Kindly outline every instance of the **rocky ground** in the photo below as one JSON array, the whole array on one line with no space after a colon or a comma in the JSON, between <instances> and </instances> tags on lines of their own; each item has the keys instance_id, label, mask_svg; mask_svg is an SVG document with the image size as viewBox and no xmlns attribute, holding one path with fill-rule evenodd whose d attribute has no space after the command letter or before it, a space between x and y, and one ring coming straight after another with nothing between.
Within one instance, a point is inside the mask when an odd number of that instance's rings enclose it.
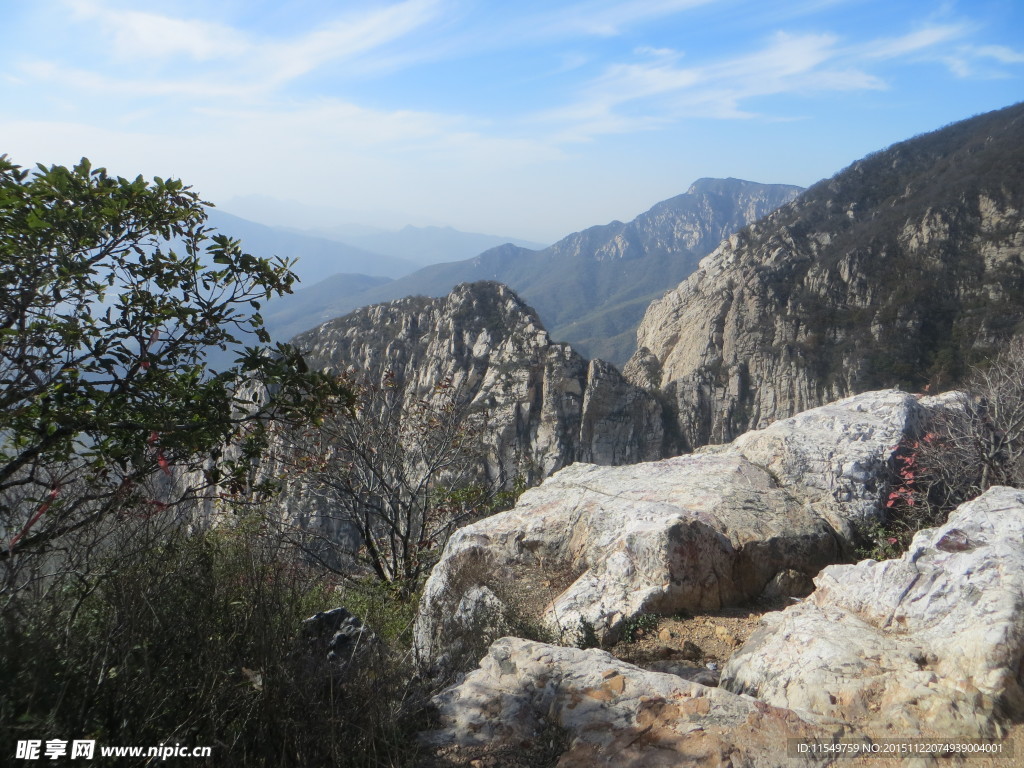
<instances>
[{"instance_id":1,"label":"rocky ground","mask_svg":"<svg viewBox=\"0 0 1024 768\"><path fill-rule=\"evenodd\" d=\"M652 671L672 672L706 685L716 685L718 674L732 655L760 625L763 616L783 609L794 602L791 597L771 600L763 599L744 606L737 606L706 614L655 617L631 627L629 636L607 649L615 658ZM560 756L568 749L569 734L553 722L548 722L528 747L448 746L426 751L419 765L423 768L558 768ZM1008 724L1002 743L1016 748L1011 756L996 758L984 756L971 757L968 761L947 760L934 764L975 768L1011 768L1024 765L1024 722ZM515 591L528 604L526 594L540 600L557 587L524 571ZM840 762L845 766L883 766L903 764L899 761L848 759ZM779 746L780 762L786 756Z\"/></svg>"}]
</instances>

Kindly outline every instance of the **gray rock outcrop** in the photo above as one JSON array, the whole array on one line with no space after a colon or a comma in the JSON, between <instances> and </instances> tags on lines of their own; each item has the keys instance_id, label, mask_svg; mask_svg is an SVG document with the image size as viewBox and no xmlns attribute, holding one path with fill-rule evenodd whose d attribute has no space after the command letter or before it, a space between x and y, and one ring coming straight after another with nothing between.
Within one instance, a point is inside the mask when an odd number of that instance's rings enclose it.
<instances>
[{"instance_id":1,"label":"gray rock outcrop","mask_svg":"<svg viewBox=\"0 0 1024 768\"><path fill-rule=\"evenodd\" d=\"M674 675L646 671L595 649L584 651L506 637L494 643L476 671L435 698L442 727L424 736L424 742L434 747L483 748L491 754L507 751L521 755L544 747L556 753L559 768L675 768L680 765L776 768L780 765L822 765L817 759L786 760L787 739L829 739L835 730L809 723L794 713L766 705L751 698L684 680ZM550 746L542 743L545 739L557 742Z\"/></svg>"},{"instance_id":2,"label":"gray rock outcrop","mask_svg":"<svg viewBox=\"0 0 1024 768\"><path fill-rule=\"evenodd\" d=\"M435 697L441 727L422 736L426 744L464 754L528 753L548 739L561 768L580 766L798 766L848 764L835 752L794 751L795 743L845 741L848 747L926 745L930 739L957 745L972 739L989 739L988 746L1013 750L1013 742L1001 742L1007 722L1024 718L1024 490L995 487L957 510L943 527L918 532L908 552L898 560L829 566L816 579L817 589L809 599L765 617L763 626L730 658L717 688L629 665L597 650L582 651L507 637L495 641L476 670ZM1009 765L1013 760L969 758L880 752L877 757L857 758L856 765Z\"/></svg>"},{"instance_id":3,"label":"gray rock outcrop","mask_svg":"<svg viewBox=\"0 0 1024 768\"><path fill-rule=\"evenodd\" d=\"M853 538L857 527L878 519L880 496L894 450L904 438L920 433L934 412L956 406L957 400L949 398L920 398L895 390L864 393L800 413L764 428L744 433L726 447L704 448L703 452L736 453L770 473L775 480L803 503L813 507L847 542Z\"/></svg>"},{"instance_id":4,"label":"gray rock outcrop","mask_svg":"<svg viewBox=\"0 0 1024 768\"><path fill-rule=\"evenodd\" d=\"M756 183L737 179L699 179L685 193L663 201L629 222L615 221L571 234L539 252L509 244L492 248L471 259L434 265L352 297L306 290L309 317L340 316L360 306L383 303L408 295L444 296L458 284L486 280L504 282L535 309L554 338L568 342L588 358L598 357L622 365L635 348L636 328L648 304L694 271L698 261L729 235L793 199L803 189L794 186Z\"/></svg>"},{"instance_id":5,"label":"gray rock outcrop","mask_svg":"<svg viewBox=\"0 0 1024 768\"><path fill-rule=\"evenodd\" d=\"M854 723L880 737L920 735L979 738L997 735L997 717L1024 710L1024 490L996 487L958 509L942 527L919 532L901 559L827 567L815 580L817 588L809 599L780 613L766 614L763 625L731 659L722 674L722 685L732 691L748 693L773 706Z\"/></svg>"},{"instance_id":6,"label":"gray rock outcrop","mask_svg":"<svg viewBox=\"0 0 1024 768\"><path fill-rule=\"evenodd\" d=\"M734 235L701 262L697 272L650 306L637 332L637 351L623 371L637 385L660 389L669 402L685 448L730 440L743 432L853 393L890 386L944 389L957 383L972 361L998 347L1024 320L1024 107L1018 105L921 136L865 158L756 223Z\"/></svg>"},{"instance_id":7,"label":"gray rock outcrop","mask_svg":"<svg viewBox=\"0 0 1024 768\"><path fill-rule=\"evenodd\" d=\"M443 381L475 410L487 413L486 467L491 478L513 478L521 474L531 484L572 462L585 461L600 464L619 464L649 460L662 456L664 437L661 407L653 395L625 381L615 368L599 360L587 362L568 345L552 342L534 312L508 288L496 283L462 284L444 299L409 298L365 308L296 337L295 343L306 352L310 366L342 372L349 371L378 385L391 375L409 401L430 396L435 385Z\"/></svg>"},{"instance_id":8,"label":"gray rock outcrop","mask_svg":"<svg viewBox=\"0 0 1024 768\"><path fill-rule=\"evenodd\" d=\"M354 661L358 661L379 646L379 641L375 634L358 618L342 607L318 613L304 620L301 626L301 633L307 648L307 652L319 660L325 660L338 671L342 670Z\"/></svg>"}]
</instances>

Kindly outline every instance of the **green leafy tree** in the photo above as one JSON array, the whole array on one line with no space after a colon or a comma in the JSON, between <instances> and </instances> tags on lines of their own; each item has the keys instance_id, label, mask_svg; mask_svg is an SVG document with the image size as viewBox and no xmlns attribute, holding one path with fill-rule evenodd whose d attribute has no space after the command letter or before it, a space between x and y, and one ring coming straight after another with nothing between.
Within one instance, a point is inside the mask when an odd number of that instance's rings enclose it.
<instances>
[{"instance_id":1,"label":"green leafy tree","mask_svg":"<svg viewBox=\"0 0 1024 768\"><path fill-rule=\"evenodd\" d=\"M20 553L45 551L64 535L92 526L120 511L172 502L171 498L152 498L152 478L203 469L212 484L239 489L252 459L258 458L266 418L305 418L343 392L329 378L307 372L298 354L283 344L271 349L259 312L261 300L290 291L295 278L286 260L257 258L243 251L239 243L206 227L205 203L179 180L117 178L83 160L77 166L24 169L0 155L0 353L0 562L13 560ZM205 364L211 351L242 350L236 367L214 372ZM241 347L247 337L256 345Z\"/></svg>"}]
</instances>

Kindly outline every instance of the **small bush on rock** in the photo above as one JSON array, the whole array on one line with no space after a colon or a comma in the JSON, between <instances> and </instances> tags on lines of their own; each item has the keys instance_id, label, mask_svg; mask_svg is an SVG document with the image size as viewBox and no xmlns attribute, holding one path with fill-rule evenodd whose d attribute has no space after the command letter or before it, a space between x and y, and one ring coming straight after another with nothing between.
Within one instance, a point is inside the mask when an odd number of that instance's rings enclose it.
<instances>
[{"instance_id":1,"label":"small bush on rock","mask_svg":"<svg viewBox=\"0 0 1024 768\"><path fill-rule=\"evenodd\" d=\"M996 485L1024 487L1024 340L1018 339L986 363L974 369L961 396L948 398L944 405L935 409L925 433L903 440L893 455L887 492L884 498L884 519L861 530L862 546L857 550L860 556L885 559L903 554L917 530L943 524L953 509Z\"/></svg>"},{"instance_id":2,"label":"small bush on rock","mask_svg":"<svg viewBox=\"0 0 1024 768\"><path fill-rule=\"evenodd\" d=\"M593 624L585 619L580 618L578 635L575 643L576 647L582 650L593 648L599 648L601 643Z\"/></svg>"}]
</instances>

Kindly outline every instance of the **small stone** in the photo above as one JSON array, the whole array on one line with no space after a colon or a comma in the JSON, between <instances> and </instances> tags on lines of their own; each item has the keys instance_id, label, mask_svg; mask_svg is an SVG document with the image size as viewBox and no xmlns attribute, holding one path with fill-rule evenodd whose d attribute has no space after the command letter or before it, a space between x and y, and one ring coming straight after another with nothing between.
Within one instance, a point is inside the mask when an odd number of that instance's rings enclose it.
<instances>
[{"instance_id":1,"label":"small stone","mask_svg":"<svg viewBox=\"0 0 1024 768\"><path fill-rule=\"evenodd\" d=\"M662 628L659 632L658 637L661 642L666 643L671 642L674 637L674 635L671 631L666 628Z\"/></svg>"},{"instance_id":2,"label":"small stone","mask_svg":"<svg viewBox=\"0 0 1024 768\"><path fill-rule=\"evenodd\" d=\"M954 528L943 535L935 545L936 549L947 552L964 552L973 550L974 546L967 535L963 531Z\"/></svg>"},{"instance_id":3,"label":"small stone","mask_svg":"<svg viewBox=\"0 0 1024 768\"><path fill-rule=\"evenodd\" d=\"M688 640L683 643L681 650L681 656L685 659L694 661L698 661L702 659L704 655L703 650L697 645L691 641Z\"/></svg>"}]
</instances>

